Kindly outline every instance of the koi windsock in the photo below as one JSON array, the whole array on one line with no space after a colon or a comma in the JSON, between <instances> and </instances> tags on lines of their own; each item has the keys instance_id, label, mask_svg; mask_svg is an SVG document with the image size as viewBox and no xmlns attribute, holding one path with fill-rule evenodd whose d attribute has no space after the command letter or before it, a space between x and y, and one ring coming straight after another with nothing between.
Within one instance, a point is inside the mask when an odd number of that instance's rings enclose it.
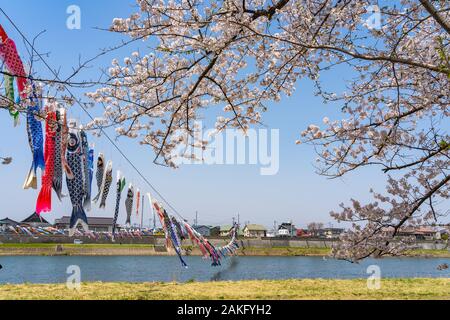
<instances>
[{"instance_id":1,"label":"koi windsock","mask_svg":"<svg viewBox=\"0 0 450 320\"><path fill-rule=\"evenodd\" d=\"M68 179L73 179L74 175L68 163L66 156L66 152L68 143L69 131L67 123L67 118L66 111L64 108L60 108L61 126L61 164L65 172Z\"/></svg>"},{"instance_id":2,"label":"koi windsock","mask_svg":"<svg viewBox=\"0 0 450 320\"><path fill-rule=\"evenodd\" d=\"M127 195L127 197L125 201L125 207L127 216L126 219L126 225L129 226L131 225L131 218L133 206L134 196L134 189L131 183L128 188Z\"/></svg>"},{"instance_id":3,"label":"koi windsock","mask_svg":"<svg viewBox=\"0 0 450 320\"><path fill-rule=\"evenodd\" d=\"M149 199L150 209L150 213L151 215L149 216L153 217L154 215L154 208L152 203L152 201L153 203L152 198L150 193L147 193L148 201Z\"/></svg>"},{"instance_id":4,"label":"koi windsock","mask_svg":"<svg viewBox=\"0 0 450 320\"><path fill-rule=\"evenodd\" d=\"M61 115L60 111L56 109L56 119L57 121L55 139L55 146L54 165L52 185L55 192L59 200L61 201L63 196L62 193L63 170L62 165L61 152L62 144L61 146L62 140L61 142L62 136Z\"/></svg>"},{"instance_id":5,"label":"koi windsock","mask_svg":"<svg viewBox=\"0 0 450 320\"><path fill-rule=\"evenodd\" d=\"M5 89L5 94L8 102L9 108L9 114L13 117L14 123L14 127L15 127L19 124L20 120L19 115L19 111L17 111L14 104L15 104L14 82L14 77L6 74L4 75Z\"/></svg>"},{"instance_id":6,"label":"koi windsock","mask_svg":"<svg viewBox=\"0 0 450 320\"><path fill-rule=\"evenodd\" d=\"M48 106L46 109L47 113L46 120L46 135L44 156L45 158L45 170L42 176L42 186L37 200L36 207L36 212L38 215L42 212L51 212L51 197L53 178L54 169L55 151L55 138L57 127L57 123L56 112L51 110Z\"/></svg>"},{"instance_id":7,"label":"koi windsock","mask_svg":"<svg viewBox=\"0 0 450 320\"><path fill-rule=\"evenodd\" d=\"M119 209L120 204L121 194L125 186L126 182L125 178L123 177L122 179L120 171L117 171L117 187L115 211L113 223L112 233L113 239L116 229L116 225L120 207Z\"/></svg>"},{"instance_id":8,"label":"koi windsock","mask_svg":"<svg viewBox=\"0 0 450 320\"><path fill-rule=\"evenodd\" d=\"M140 200L141 197L139 188L137 189L136 198L136 216L139 216Z\"/></svg>"},{"instance_id":9,"label":"koi windsock","mask_svg":"<svg viewBox=\"0 0 450 320\"><path fill-rule=\"evenodd\" d=\"M73 209L70 221L69 236L73 236L77 229L77 225L81 224L85 231L89 231L87 218L83 206L84 193L82 156L81 153L81 139L76 130L72 129L69 132L67 151L67 162L73 175L71 179L66 174L66 182Z\"/></svg>"},{"instance_id":10,"label":"koi windsock","mask_svg":"<svg viewBox=\"0 0 450 320\"><path fill-rule=\"evenodd\" d=\"M103 178L105 170L105 161L104 157L102 153L99 153L97 161L96 181L98 190L98 192L97 194L92 201L95 203L97 202L100 197L103 185Z\"/></svg>"},{"instance_id":11,"label":"koi windsock","mask_svg":"<svg viewBox=\"0 0 450 320\"><path fill-rule=\"evenodd\" d=\"M36 175L37 171L37 168L45 169L45 161L43 149L43 135L41 122L37 118L40 112L40 107L39 103L37 99L33 99L33 105L27 107L27 125L28 141L32 152L33 158L30 170L25 180L23 187L25 189L34 188L32 189L37 189L37 179Z\"/></svg>"},{"instance_id":12,"label":"koi windsock","mask_svg":"<svg viewBox=\"0 0 450 320\"><path fill-rule=\"evenodd\" d=\"M158 214L166 239L166 243L168 247L171 245L175 251L175 252L179 258L181 263L183 267L187 268L188 267L181 254L181 244L176 234L175 227L171 221L167 213L163 207L154 200L153 204Z\"/></svg>"},{"instance_id":13,"label":"koi windsock","mask_svg":"<svg viewBox=\"0 0 450 320\"><path fill-rule=\"evenodd\" d=\"M99 208L105 208L106 206L106 202L107 198L112 182L112 165L113 165L111 160L109 160L106 167L103 178L102 189L100 197L100 203Z\"/></svg>"},{"instance_id":14,"label":"koi windsock","mask_svg":"<svg viewBox=\"0 0 450 320\"><path fill-rule=\"evenodd\" d=\"M24 91L27 81L26 75L22 61L19 55L14 41L8 37L1 26L0 35L2 42L0 48L0 58L4 63L8 70L16 79L17 87L21 96L21 98L26 99L26 94Z\"/></svg>"},{"instance_id":15,"label":"koi windsock","mask_svg":"<svg viewBox=\"0 0 450 320\"><path fill-rule=\"evenodd\" d=\"M91 207L91 193L89 173L89 146L86 132L82 129L80 130L81 144L81 149L83 165L83 178L85 195L84 200L83 206L85 210L86 211L90 211Z\"/></svg>"}]
</instances>

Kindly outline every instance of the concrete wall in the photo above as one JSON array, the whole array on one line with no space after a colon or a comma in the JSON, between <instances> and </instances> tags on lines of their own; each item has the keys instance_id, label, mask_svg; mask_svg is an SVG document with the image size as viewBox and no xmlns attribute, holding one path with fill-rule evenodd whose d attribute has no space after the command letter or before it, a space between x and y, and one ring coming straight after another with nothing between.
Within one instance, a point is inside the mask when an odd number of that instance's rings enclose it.
<instances>
[{"instance_id":1,"label":"concrete wall","mask_svg":"<svg viewBox=\"0 0 450 320\"><path fill-rule=\"evenodd\" d=\"M75 238L83 241L83 243L112 244L112 242L110 239L103 237L97 239L86 237L81 237L75 236L71 238L67 236L61 235L35 237L20 235L7 235L9 236L0 235L0 243L60 243L62 244L67 243L73 243ZM115 243L131 244L149 244L153 245L155 242L155 237L151 236L144 236L140 238L136 237L134 238L129 237L123 238L117 237Z\"/></svg>"}]
</instances>

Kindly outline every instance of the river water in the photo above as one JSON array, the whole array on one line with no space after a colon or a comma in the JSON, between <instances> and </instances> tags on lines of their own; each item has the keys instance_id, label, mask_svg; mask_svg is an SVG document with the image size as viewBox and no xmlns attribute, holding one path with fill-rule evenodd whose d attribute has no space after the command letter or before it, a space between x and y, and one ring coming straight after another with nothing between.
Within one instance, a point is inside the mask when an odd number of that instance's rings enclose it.
<instances>
[{"instance_id":1,"label":"river water","mask_svg":"<svg viewBox=\"0 0 450 320\"><path fill-rule=\"evenodd\" d=\"M222 265L218 267L212 267L208 261L196 256L185 257L189 267L182 268L177 257L169 256L59 256L55 257L47 256L0 256L0 263L3 267L0 271L0 283L64 283L69 275L67 271L69 266L78 266L81 273L81 281L99 281L118 282L125 281L136 282L159 281L176 281L183 282L191 280L200 281L224 280L261 279L323 278L365 278L369 277L368 267L372 265L378 266L382 277L400 277L404 278L421 277L450 277L450 269L438 271L437 266L443 263L449 263L450 259L440 258L397 258L367 259L358 264L318 257L235 257L224 259Z\"/></svg>"}]
</instances>

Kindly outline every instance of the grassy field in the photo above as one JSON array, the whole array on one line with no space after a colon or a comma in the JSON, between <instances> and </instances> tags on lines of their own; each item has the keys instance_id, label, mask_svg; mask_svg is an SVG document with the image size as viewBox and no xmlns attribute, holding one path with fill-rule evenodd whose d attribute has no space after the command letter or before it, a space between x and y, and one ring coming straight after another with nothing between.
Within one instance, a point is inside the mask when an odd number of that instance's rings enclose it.
<instances>
[{"instance_id":1,"label":"grassy field","mask_svg":"<svg viewBox=\"0 0 450 320\"><path fill-rule=\"evenodd\" d=\"M238 254L243 256L247 255L252 256L326 256L331 254L331 248L315 247L280 247L264 248L248 247L246 248L241 248L238 252Z\"/></svg>"},{"instance_id":2,"label":"grassy field","mask_svg":"<svg viewBox=\"0 0 450 320\"><path fill-rule=\"evenodd\" d=\"M371 290L367 288L367 279L345 280L304 279L300 280L275 280L204 282L172 283L104 283L98 282L82 283L80 291L68 290L64 284L44 284L0 285L0 299L122 299L167 299L171 300L182 299L249 299L253 300L264 299L274 300L279 299L428 299L445 299L450 300L450 279L441 278L437 279L383 279L379 290Z\"/></svg>"}]
</instances>

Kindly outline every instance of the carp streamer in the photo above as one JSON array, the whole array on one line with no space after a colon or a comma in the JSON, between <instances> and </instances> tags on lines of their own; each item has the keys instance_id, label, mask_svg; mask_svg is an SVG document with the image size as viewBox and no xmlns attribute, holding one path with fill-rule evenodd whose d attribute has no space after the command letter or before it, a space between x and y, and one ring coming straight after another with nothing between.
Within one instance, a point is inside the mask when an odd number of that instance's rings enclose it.
<instances>
[{"instance_id":1,"label":"carp streamer","mask_svg":"<svg viewBox=\"0 0 450 320\"><path fill-rule=\"evenodd\" d=\"M166 211L158 201L153 201L153 206L158 215L165 235L166 242L166 246L168 249L173 248L180 260L183 267L188 267L182 257L182 241L188 236L192 243L197 245L202 253L203 257L211 259L211 266L217 266L221 265L221 259L227 256L234 255L239 247L237 240L237 235L238 225L234 224L230 231L231 240L227 245L217 248L185 221L184 220L180 222L174 217L169 217Z\"/></svg>"},{"instance_id":2,"label":"carp streamer","mask_svg":"<svg viewBox=\"0 0 450 320\"><path fill-rule=\"evenodd\" d=\"M116 199L112 232L93 232L89 230L88 219L85 212L91 210L91 202L98 203L100 208L105 208L107 199L113 179L112 174L112 160L107 161L102 153L98 153L95 176L97 193L93 198L92 182L94 178L94 145L89 146L87 132L73 120L67 121L67 110L51 102L47 103L44 111L42 99L38 98L36 85L26 73L14 41L8 36L0 24L0 60L2 64L5 89L4 102L14 120L14 126L19 125L19 112L15 107L20 103L26 102L26 127L29 145L32 155L32 163L23 185L24 189L38 189L37 169L41 169L42 176L40 190L37 198L35 210L37 215L52 211L52 189L60 201L65 197L62 192L64 174L72 208L69 230L69 236L84 235L97 240L104 236L114 242L115 238L138 237L154 235L155 231L131 230L131 216L134 208L138 218L141 205L141 191L130 184L125 201L126 219L125 230L117 227L122 192L125 187L125 178L118 171L117 178ZM150 193L146 193L150 204L150 213L158 215L165 237L165 244L168 250L172 250L177 254L182 266L188 268L182 254L187 252L183 247L183 242L189 241L198 246L204 258L211 259L211 266L220 266L222 258L235 254L239 246L237 240L238 225L234 224L230 231L231 241L223 247L216 247L184 220L177 220L174 216L170 216L160 203L152 199ZM9 226L9 230L17 234L48 236L66 233L53 227L18 226ZM45 135L44 135L41 122L45 118ZM79 224L84 231L77 229ZM15 84L17 88L17 96L15 92Z\"/></svg>"}]
</instances>

